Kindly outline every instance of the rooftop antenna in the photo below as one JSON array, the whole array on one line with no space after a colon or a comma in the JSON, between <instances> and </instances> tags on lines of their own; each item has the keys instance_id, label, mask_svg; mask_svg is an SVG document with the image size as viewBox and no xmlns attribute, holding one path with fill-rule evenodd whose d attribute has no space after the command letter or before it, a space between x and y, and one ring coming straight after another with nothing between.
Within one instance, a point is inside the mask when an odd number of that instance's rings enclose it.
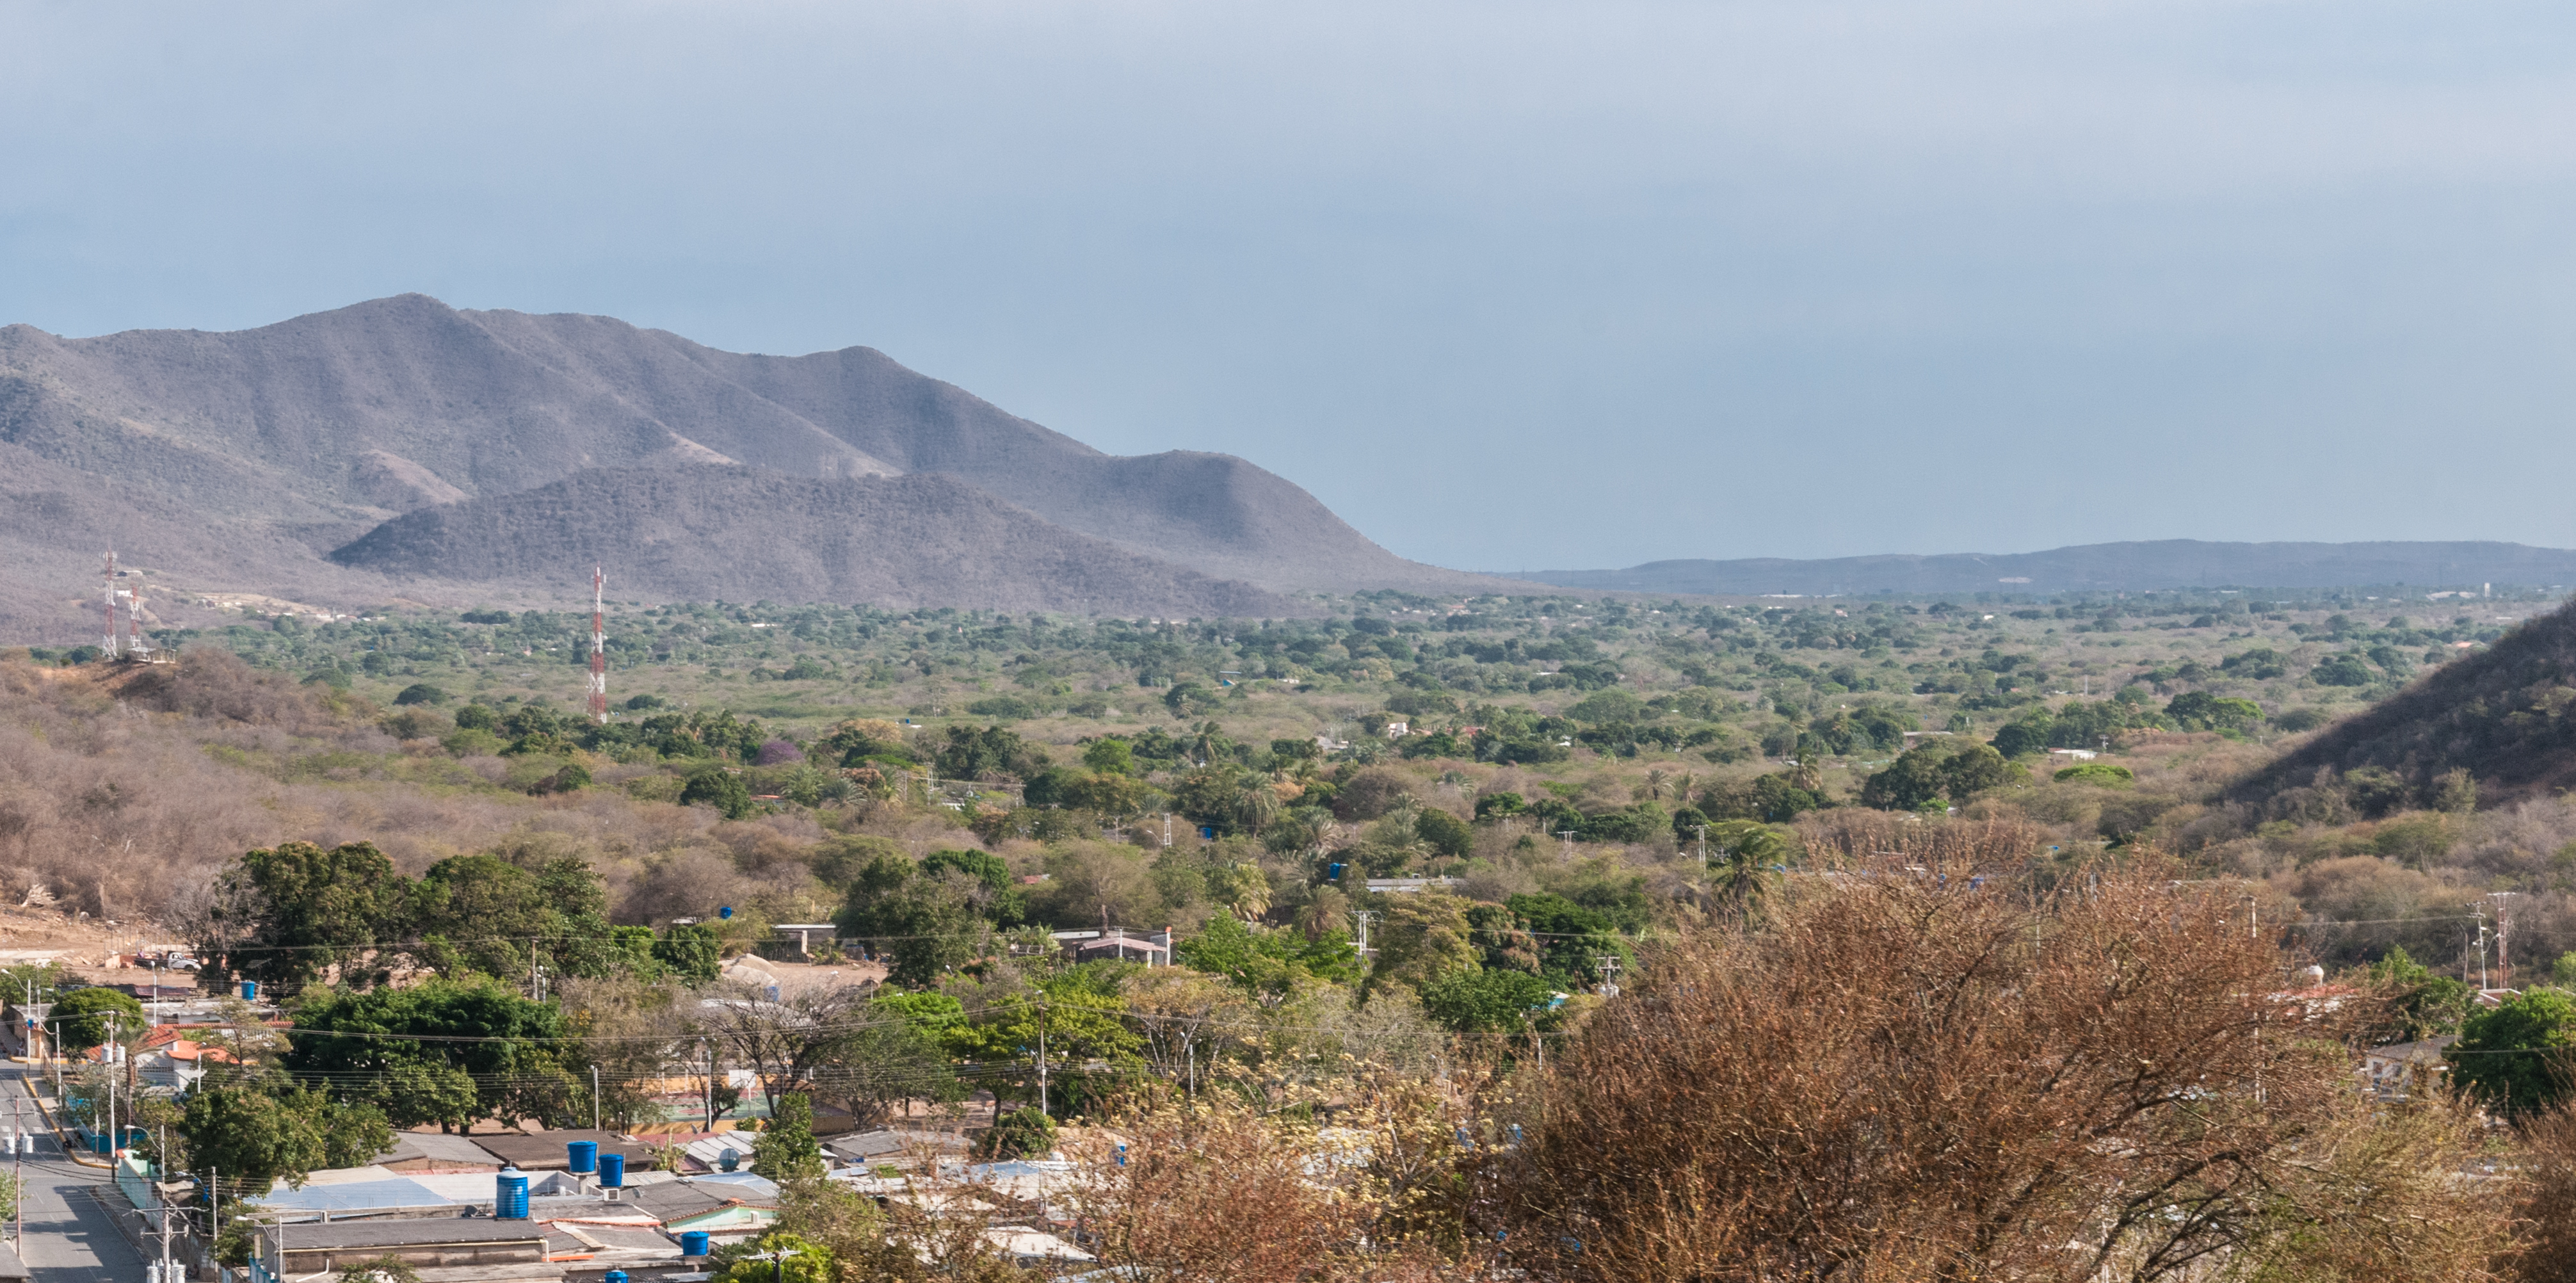
<instances>
[{"instance_id":1,"label":"rooftop antenna","mask_svg":"<svg viewBox=\"0 0 2576 1283\"><path fill-rule=\"evenodd\" d=\"M590 668L587 684L591 717L595 723L604 725L608 721L604 650L604 570L595 565L594 574L594 622Z\"/></svg>"},{"instance_id":2,"label":"rooftop antenna","mask_svg":"<svg viewBox=\"0 0 2576 1283\"><path fill-rule=\"evenodd\" d=\"M113 661L121 657L121 651L115 623L116 589L113 581L116 576L116 554L111 550L106 553L103 581L104 617L103 658Z\"/></svg>"}]
</instances>

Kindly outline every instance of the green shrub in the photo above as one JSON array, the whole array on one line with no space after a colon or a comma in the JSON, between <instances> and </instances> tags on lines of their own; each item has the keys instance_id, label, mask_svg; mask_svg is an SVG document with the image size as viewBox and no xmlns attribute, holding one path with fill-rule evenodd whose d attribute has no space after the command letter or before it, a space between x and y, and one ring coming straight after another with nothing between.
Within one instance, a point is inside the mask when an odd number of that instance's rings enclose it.
<instances>
[{"instance_id":1,"label":"green shrub","mask_svg":"<svg viewBox=\"0 0 2576 1283\"><path fill-rule=\"evenodd\" d=\"M2116 764L2096 761L2088 761L2058 770L2051 775L2054 781L2091 784L2107 787L2125 787L2134 783L2135 775L2130 769Z\"/></svg>"}]
</instances>

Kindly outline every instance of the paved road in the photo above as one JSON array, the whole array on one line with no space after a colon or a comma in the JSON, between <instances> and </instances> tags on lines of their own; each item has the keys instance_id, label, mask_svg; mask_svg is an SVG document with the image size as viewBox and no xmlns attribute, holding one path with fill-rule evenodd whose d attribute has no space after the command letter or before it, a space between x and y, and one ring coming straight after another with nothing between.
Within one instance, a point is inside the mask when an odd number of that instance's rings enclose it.
<instances>
[{"instance_id":1,"label":"paved road","mask_svg":"<svg viewBox=\"0 0 2576 1283\"><path fill-rule=\"evenodd\" d=\"M22 1208L25 1230L25 1255L35 1283L141 1283L145 1276L145 1263L118 1230L110 1209L125 1207L103 1169L83 1167L71 1161L53 1134L39 1134L34 1153L24 1157ZM0 1085L0 1132L4 1132L11 1099L26 1097L25 1066L10 1066L7 1083ZM24 1107L31 1124L40 1126L32 1104Z\"/></svg>"}]
</instances>

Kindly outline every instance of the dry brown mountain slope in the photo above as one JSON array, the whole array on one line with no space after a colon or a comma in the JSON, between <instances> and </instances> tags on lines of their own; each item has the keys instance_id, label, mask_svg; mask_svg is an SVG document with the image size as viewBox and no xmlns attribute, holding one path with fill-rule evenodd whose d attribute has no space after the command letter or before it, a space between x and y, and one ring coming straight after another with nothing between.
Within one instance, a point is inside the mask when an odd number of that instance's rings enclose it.
<instances>
[{"instance_id":1,"label":"dry brown mountain slope","mask_svg":"<svg viewBox=\"0 0 2576 1283\"><path fill-rule=\"evenodd\" d=\"M1241 581L1218 580L1056 527L945 475L820 479L786 478L738 466L680 469L593 469L535 490L428 508L393 519L333 555L333 561L398 579L429 573L489 582L563 576L567 566L616 565L620 594L689 600L822 600L899 608L953 604L1005 610L1177 617L1282 617L1310 609Z\"/></svg>"},{"instance_id":2,"label":"dry brown mountain slope","mask_svg":"<svg viewBox=\"0 0 2576 1283\"><path fill-rule=\"evenodd\" d=\"M2526 622L2483 651L2436 668L2402 691L2332 726L2231 789L2231 800L2294 816L2304 808L2348 804L2366 813L2444 804L2445 775L2464 770L2475 782L2479 806L2494 806L2576 788L2576 604Z\"/></svg>"},{"instance_id":3,"label":"dry brown mountain slope","mask_svg":"<svg viewBox=\"0 0 2576 1283\"><path fill-rule=\"evenodd\" d=\"M1385 587L1473 591L1505 582L1409 563L1375 546L1295 485L1232 456L1179 452L1131 458L1108 456L861 347L794 358L731 354L605 317L459 311L424 296L405 294L241 332L141 331L69 340L22 325L0 329L0 441L75 474L90 489L151 495L202 522L251 521L319 552L343 545L392 516L439 504L532 491L594 468L741 466L807 480L943 472L1069 530L1160 560L1281 590ZM86 540L62 551L93 557Z\"/></svg>"}]
</instances>

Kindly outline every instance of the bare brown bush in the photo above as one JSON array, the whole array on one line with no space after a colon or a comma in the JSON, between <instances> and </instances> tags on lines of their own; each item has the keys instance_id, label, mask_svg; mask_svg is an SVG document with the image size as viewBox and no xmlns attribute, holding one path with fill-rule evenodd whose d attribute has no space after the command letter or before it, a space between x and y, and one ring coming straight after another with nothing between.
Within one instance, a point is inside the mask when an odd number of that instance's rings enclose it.
<instances>
[{"instance_id":1,"label":"bare brown bush","mask_svg":"<svg viewBox=\"0 0 2576 1283\"><path fill-rule=\"evenodd\" d=\"M2576 1114L2562 1107L2524 1120L2519 1130L2518 1161L2520 1182L2516 1210L2523 1236L2508 1261L2511 1276L2527 1283L2576 1283Z\"/></svg>"},{"instance_id":2,"label":"bare brown bush","mask_svg":"<svg viewBox=\"0 0 2576 1283\"><path fill-rule=\"evenodd\" d=\"M1811 856L1831 867L1879 867L1892 862L1959 874L2018 871L2042 844L2043 830L2015 814L1989 819L1935 821L1863 808L1838 808L1803 816L1797 829Z\"/></svg>"},{"instance_id":3,"label":"bare brown bush","mask_svg":"<svg viewBox=\"0 0 2576 1283\"><path fill-rule=\"evenodd\" d=\"M1157 1277L1200 1279L1215 1283L1292 1283L1322 1274L1348 1249L1369 1210L1364 1203L1309 1175L1323 1149L1310 1129L1293 1129L1223 1100L1211 1107L1193 1108L1175 1102L1144 1108L1117 1121L1113 1135L1092 1130L1069 1152L1089 1178L1074 1203L1084 1231L1093 1236L1104 1262L1142 1267Z\"/></svg>"},{"instance_id":4,"label":"bare brown bush","mask_svg":"<svg viewBox=\"0 0 2576 1283\"><path fill-rule=\"evenodd\" d=\"M2175 886L2161 868L2130 866L2072 880L2033 910L2022 897L1924 876L1848 874L1797 895L1762 937L1693 934L1661 961L1643 990L1605 1005L1551 1069L1531 1143L1495 1167L1495 1205L1520 1264L1549 1279L2201 1279L2279 1265L2282 1278L2477 1278L2497 1220L2458 1191L2463 1135L2451 1125L2376 1125L2351 1089L2344 1031L2361 1004L2303 1005L2282 996L2287 959L2242 921L2234 897ZM1989 856L2018 837L1992 828L1894 848ZM1901 835L1836 825L1849 848Z\"/></svg>"}]
</instances>

